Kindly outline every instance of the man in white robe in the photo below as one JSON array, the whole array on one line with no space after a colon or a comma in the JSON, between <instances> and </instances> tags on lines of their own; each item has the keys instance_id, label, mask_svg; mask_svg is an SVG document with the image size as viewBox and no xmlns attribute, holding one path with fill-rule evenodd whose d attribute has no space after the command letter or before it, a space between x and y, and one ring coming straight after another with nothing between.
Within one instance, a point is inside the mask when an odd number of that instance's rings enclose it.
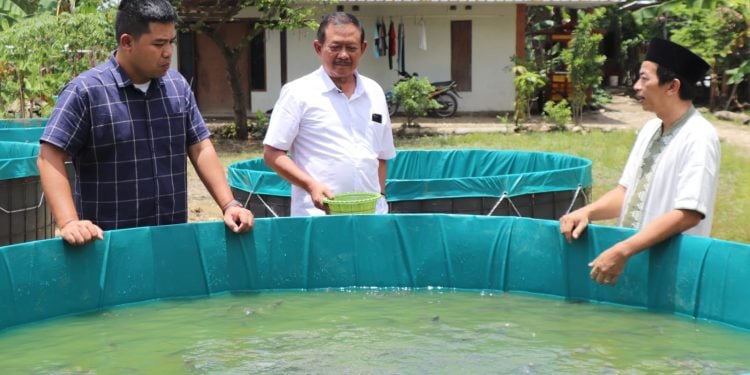
<instances>
[{"instance_id":1,"label":"man in white robe","mask_svg":"<svg viewBox=\"0 0 750 375\"><path fill-rule=\"evenodd\" d=\"M693 107L692 101L695 95L695 83L703 78L709 66L705 61L682 46L662 39L653 39L639 73L639 78L634 87L643 109L655 113L657 118L648 122L641 130L629 157L618 185L596 201L560 218L560 230L569 242L578 238L591 220L604 220L618 217L621 226L639 229L636 234L604 251L589 264L591 278L601 284L615 284L630 257L676 234L683 233L705 236L710 235L720 162L720 145L715 128Z\"/></svg>"}]
</instances>

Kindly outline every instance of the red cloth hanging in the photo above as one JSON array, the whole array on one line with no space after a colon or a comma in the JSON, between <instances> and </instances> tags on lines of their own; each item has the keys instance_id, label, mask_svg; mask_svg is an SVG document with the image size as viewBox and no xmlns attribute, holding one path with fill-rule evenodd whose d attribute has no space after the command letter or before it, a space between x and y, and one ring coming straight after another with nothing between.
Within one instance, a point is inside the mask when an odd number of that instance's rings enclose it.
<instances>
[{"instance_id":1,"label":"red cloth hanging","mask_svg":"<svg viewBox=\"0 0 750 375\"><path fill-rule=\"evenodd\" d=\"M396 56L396 33L394 25L392 19L390 22L388 34L389 43L388 44L388 51L389 69L393 70L393 57Z\"/></svg>"}]
</instances>

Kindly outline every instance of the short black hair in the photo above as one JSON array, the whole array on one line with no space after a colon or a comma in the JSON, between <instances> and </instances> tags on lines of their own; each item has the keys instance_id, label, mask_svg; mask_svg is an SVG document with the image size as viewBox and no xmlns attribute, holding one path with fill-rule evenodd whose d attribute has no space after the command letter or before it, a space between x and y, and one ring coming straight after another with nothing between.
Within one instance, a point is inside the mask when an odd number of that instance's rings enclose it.
<instances>
[{"instance_id":1,"label":"short black hair","mask_svg":"<svg viewBox=\"0 0 750 375\"><path fill-rule=\"evenodd\" d=\"M149 32L149 27L150 23L155 22L167 24L170 23L177 23L179 18L175 9L168 0L121 0L116 17L115 24L116 37L119 43L120 38L123 34L127 34L131 35L137 39L143 34Z\"/></svg>"},{"instance_id":2,"label":"short black hair","mask_svg":"<svg viewBox=\"0 0 750 375\"><path fill-rule=\"evenodd\" d=\"M352 14L343 12L335 12L323 16L317 31L317 40L322 44L324 44L326 35L325 32L329 24L340 25L353 24L359 29L361 36L361 43L364 43L365 39L365 31L360 21Z\"/></svg>"},{"instance_id":3,"label":"short black hair","mask_svg":"<svg viewBox=\"0 0 750 375\"><path fill-rule=\"evenodd\" d=\"M671 82L677 78L680 82L679 97L683 100L694 100L697 94L697 90L695 86L695 83L676 73L670 69L657 64L657 68L656 73L659 85L662 85Z\"/></svg>"}]
</instances>

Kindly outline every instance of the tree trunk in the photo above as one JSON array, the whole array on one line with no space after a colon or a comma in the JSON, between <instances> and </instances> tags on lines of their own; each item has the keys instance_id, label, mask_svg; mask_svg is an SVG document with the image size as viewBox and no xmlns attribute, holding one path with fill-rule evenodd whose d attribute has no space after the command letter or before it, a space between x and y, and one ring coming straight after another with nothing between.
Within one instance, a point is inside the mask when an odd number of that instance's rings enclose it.
<instances>
[{"instance_id":1,"label":"tree trunk","mask_svg":"<svg viewBox=\"0 0 750 375\"><path fill-rule=\"evenodd\" d=\"M237 65L244 45L241 42L239 46L233 48L227 44L220 32L221 28L216 28L209 34L210 38L221 51L225 61L225 68L232 93L233 103L232 107L234 116L235 125L237 129L237 139L246 140L249 133L247 125L247 113L245 105L245 96L240 79L240 74Z\"/></svg>"},{"instance_id":2,"label":"tree trunk","mask_svg":"<svg viewBox=\"0 0 750 375\"><path fill-rule=\"evenodd\" d=\"M728 77L726 73L723 73L721 82L722 82L720 89L719 103L720 103L726 100L728 103L731 99L731 97L729 93L730 89L730 85L728 83Z\"/></svg>"},{"instance_id":3,"label":"tree trunk","mask_svg":"<svg viewBox=\"0 0 750 375\"><path fill-rule=\"evenodd\" d=\"M26 118L26 112L25 93L24 86L25 88L24 77L22 71L19 75L19 108L20 114L21 112L20 118Z\"/></svg>"},{"instance_id":4,"label":"tree trunk","mask_svg":"<svg viewBox=\"0 0 750 375\"><path fill-rule=\"evenodd\" d=\"M222 49L226 64L227 78L232 91L233 105L233 109L235 124L237 128L237 139L244 140L248 139L247 112L245 105L245 94L243 91L240 79L240 74L237 68L237 64L240 56L240 50L230 48L226 46Z\"/></svg>"},{"instance_id":5,"label":"tree trunk","mask_svg":"<svg viewBox=\"0 0 750 375\"><path fill-rule=\"evenodd\" d=\"M249 92L247 99L243 90L238 67L238 63L242 52L249 42L249 38L243 39L236 47L228 46L220 32L221 28L216 28L208 35L211 39L222 52L225 62L225 67L229 84L232 91L234 120L237 128L237 139L244 140L248 139L249 131L247 124L247 115L246 102L248 107L250 106Z\"/></svg>"},{"instance_id":6,"label":"tree trunk","mask_svg":"<svg viewBox=\"0 0 750 375\"><path fill-rule=\"evenodd\" d=\"M723 109L724 111L728 111L732 101L735 99L736 94L739 84L733 84L732 87L731 93L729 95L726 99L725 105L724 105Z\"/></svg>"},{"instance_id":7,"label":"tree trunk","mask_svg":"<svg viewBox=\"0 0 750 375\"><path fill-rule=\"evenodd\" d=\"M711 82L710 88L709 109L712 111L716 110L717 106L717 102L719 94L718 75L714 66L711 70L710 74L711 78L710 82Z\"/></svg>"}]
</instances>

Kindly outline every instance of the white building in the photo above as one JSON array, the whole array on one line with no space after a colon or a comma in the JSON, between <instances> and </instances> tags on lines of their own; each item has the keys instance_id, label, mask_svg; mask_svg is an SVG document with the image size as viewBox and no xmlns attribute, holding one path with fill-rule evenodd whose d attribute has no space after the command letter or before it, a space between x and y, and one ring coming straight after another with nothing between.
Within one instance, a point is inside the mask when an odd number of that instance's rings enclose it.
<instances>
[{"instance_id":1,"label":"white building","mask_svg":"<svg viewBox=\"0 0 750 375\"><path fill-rule=\"evenodd\" d=\"M395 55L392 59L393 68L389 68L388 57L375 57L373 33L377 19L384 20L387 32L391 22L397 30L399 23L404 25L405 71L414 72L433 81L455 80L459 83L459 112L495 112L512 110L514 97L513 76L510 70L512 56L523 53L526 7L530 5L550 5L580 8L615 4L622 0L548 1L521 1L485 0L481 1L415 0L380 0L358 1L340 0L337 5L321 7L322 13L340 10L356 15L364 25L368 47L358 71L380 83L387 92L398 79L398 63ZM249 108L251 112L272 108L284 83L311 72L320 65L312 46L316 31L306 29L285 32L270 31L252 47L251 60L245 55L239 65L246 68L242 82L246 89L250 80L254 86ZM232 97L220 52L206 36L182 34L179 42L180 56L176 64L188 79L192 79L200 108L207 117L232 116ZM228 38L237 38L245 34L254 15L252 10L243 11L226 34ZM425 42L422 49L419 41Z\"/></svg>"}]
</instances>

